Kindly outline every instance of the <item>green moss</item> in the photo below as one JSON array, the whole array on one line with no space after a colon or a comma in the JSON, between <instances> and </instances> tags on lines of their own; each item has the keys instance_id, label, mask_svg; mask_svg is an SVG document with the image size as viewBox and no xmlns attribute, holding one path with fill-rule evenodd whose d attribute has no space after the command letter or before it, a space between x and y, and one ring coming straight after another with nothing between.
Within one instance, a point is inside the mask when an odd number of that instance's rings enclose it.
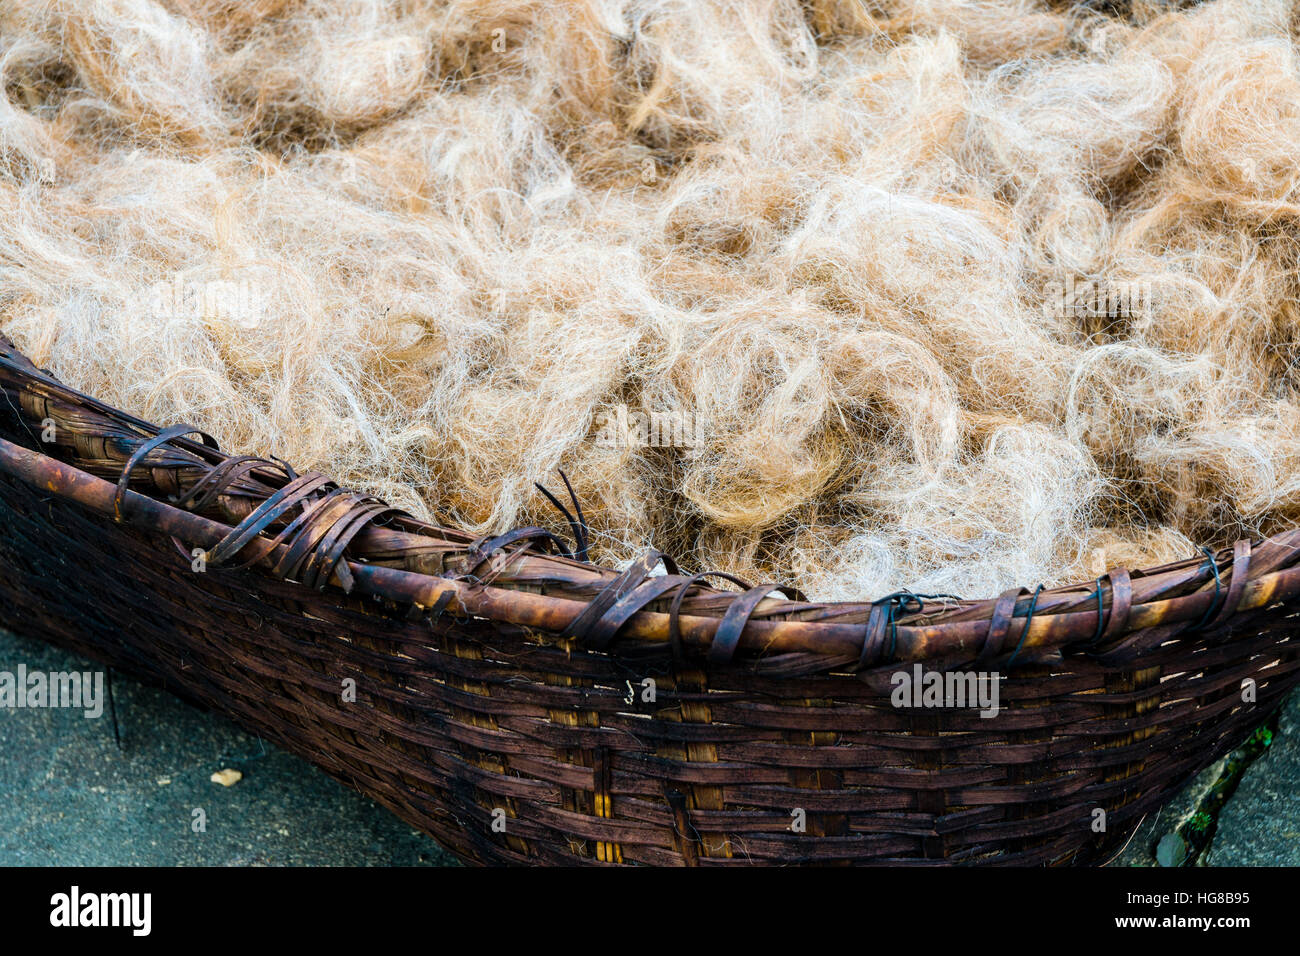
<instances>
[{"instance_id":1,"label":"green moss","mask_svg":"<svg viewBox=\"0 0 1300 956\"><path fill-rule=\"evenodd\" d=\"M1193 866L1211 844L1217 829L1218 815L1236 789L1247 768L1266 751L1272 742L1277 720L1276 712L1262 725L1256 728L1239 748L1229 755L1220 776L1191 816L1175 833L1186 850L1185 855L1166 854L1175 860L1181 857L1180 862L1171 862L1163 865Z\"/></svg>"}]
</instances>

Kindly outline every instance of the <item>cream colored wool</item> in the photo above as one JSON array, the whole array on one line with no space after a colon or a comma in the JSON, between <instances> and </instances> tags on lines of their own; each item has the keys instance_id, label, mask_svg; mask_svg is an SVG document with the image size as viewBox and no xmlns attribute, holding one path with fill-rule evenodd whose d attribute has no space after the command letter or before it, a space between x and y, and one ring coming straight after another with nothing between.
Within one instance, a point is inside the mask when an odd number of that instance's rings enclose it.
<instances>
[{"instance_id":1,"label":"cream colored wool","mask_svg":"<svg viewBox=\"0 0 1300 956\"><path fill-rule=\"evenodd\" d=\"M1138 3L1124 16L1026 0L394 0L12 0L0 7L0 330L67 382L151 420L201 425L231 450L271 453L375 492L419 515L483 531L559 519L532 486L569 473L594 527L597 559L619 563L651 544L698 565L800 584L820 599L866 599L903 587L977 595L1165 561L1300 521L1300 165L1300 87L1295 14L1282 2ZM686 422L693 441L667 446L600 440L611 422L639 414ZM1060 289L1089 282L1142 293L1110 317L1062 309Z\"/></svg>"}]
</instances>

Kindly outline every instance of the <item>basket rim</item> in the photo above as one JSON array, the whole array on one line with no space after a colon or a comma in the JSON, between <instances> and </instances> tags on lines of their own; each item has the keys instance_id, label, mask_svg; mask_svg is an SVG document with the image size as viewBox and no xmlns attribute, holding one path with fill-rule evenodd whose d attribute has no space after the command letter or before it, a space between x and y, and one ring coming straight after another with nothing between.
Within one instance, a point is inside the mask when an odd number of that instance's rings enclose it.
<instances>
[{"instance_id":1,"label":"basket rim","mask_svg":"<svg viewBox=\"0 0 1300 956\"><path fill-rule=\"evenodd\" d=\"M543 631L600 652L653 643L675 652L705 651L709 667L743 661L779 675L853 671L924 661L943 668L1050 662L1075 653L1126 661L1180 633L1229 624L1286 605L1300 595L1300 527L1262 539L1240 540L1231 548L1145 569L1112 568L1091 583L1012 589L994 598L972 600L899 592L867 602L811 602L794 589L766 583L736 591L713 588L709 576L680 573L671 558L654 550L622 571L538 549L556 534L539 528L520 528L488 540L423 522L370 496L349 491L321 475L319 485L261 529L250 517L267 516L300 476L279 459L227 454L205 435L184 425L161 429L67 386L37 367L0 334L0 385L23 428L51 420L61 436L47 445L68 460L0 438L0 471L124 525L150 530L209 555L224 546L237 552L241 563L222 572L268 574L309 587L328 602L349 591L405 607L412 621L448 613ZM172 504L206 481L221 489L212 501L240 502L254 512L241 521ZM422 562L430 551L452 570L437 573L410 567L412 550ZM555 501L581 546L581 533L567 509ZM296 513L298 538L282 530ZM278 489L275 470L288 469ZM148 494L127 487L143 481Z\"/></svg>"}]
</instances>

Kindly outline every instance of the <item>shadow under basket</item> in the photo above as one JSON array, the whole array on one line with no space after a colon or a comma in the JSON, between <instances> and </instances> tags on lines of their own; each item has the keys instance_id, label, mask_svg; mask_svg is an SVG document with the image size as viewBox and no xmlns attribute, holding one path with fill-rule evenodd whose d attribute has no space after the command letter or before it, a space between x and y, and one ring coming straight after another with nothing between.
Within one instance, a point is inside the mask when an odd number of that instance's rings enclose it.
<instances>
[{"instance_id":1,"label":"shadow under basket","mask_svg":"<svg viewBox=\"0 0 1300 956\"><path fill-rule=\"evenodd\" d=\"M620 572L587 562L582 512L553 500L570 529L523 528L485 539L424 522L275 459L227 455L207 436L186 427L159 429L58 383L0 337L0 598L4 624L163 686L310 760L471 862L537 864L1093 864L1116 854L1139 823L1199 771L1243 741L1299 680L1300 531L1141 572L1117 569L1083 586L1011 591L980 601L900 593L856 604L813 603L793 589L688 573L655 551ZM948 695L904 694L909 679L913 692L944 680Z\"/></svg>"}]
</instances>

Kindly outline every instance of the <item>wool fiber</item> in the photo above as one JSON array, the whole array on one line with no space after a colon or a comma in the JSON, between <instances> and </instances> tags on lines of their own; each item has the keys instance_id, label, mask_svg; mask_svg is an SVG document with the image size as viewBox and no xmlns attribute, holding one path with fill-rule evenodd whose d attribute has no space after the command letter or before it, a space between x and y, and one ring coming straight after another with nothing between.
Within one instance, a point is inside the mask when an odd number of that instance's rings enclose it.
<instances>
[{"instance_id":1,"label":"wool fiber","mask_svg":"<svg viewBox=\"0 0 1300 956\"><path fill-rule=\"evenodd\" d=\"M903 587L984 597L1014 585L1052 584L1173 559L1300 522L1300 70L1296 11L1280 0L1082 4L1004 0L7 0L0 8L0 330L66 382L149 420L198 425L232 451L272 454L382 496L420 516L480 533L560 519L533 486L568 474L592 526L595 558L617 565L652 545L699 566L800 585L818 599L868 599Z\"/></svg>"}]
</instances>

